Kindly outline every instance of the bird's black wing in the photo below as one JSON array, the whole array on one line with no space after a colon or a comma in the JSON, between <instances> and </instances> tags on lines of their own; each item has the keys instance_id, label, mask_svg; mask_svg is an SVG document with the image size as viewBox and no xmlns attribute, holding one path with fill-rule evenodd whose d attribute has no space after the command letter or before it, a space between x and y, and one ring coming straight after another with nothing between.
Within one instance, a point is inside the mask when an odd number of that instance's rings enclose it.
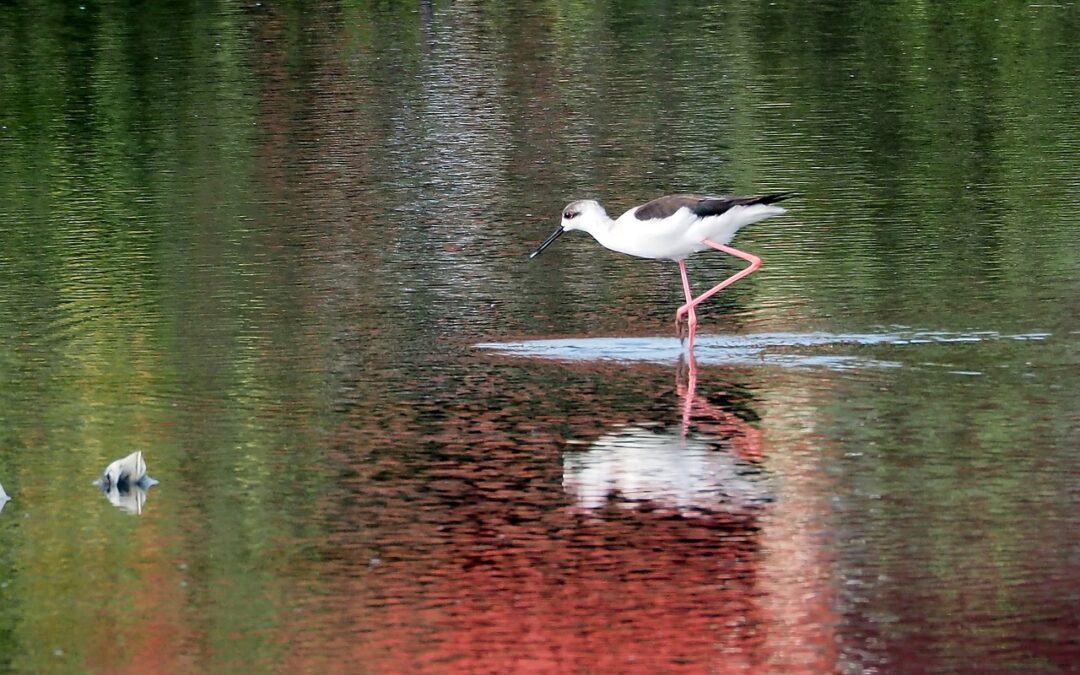
<instances>
[{"instance_id":1,"label":"bird's black wing","mask_svg":"<svg viewBox=\"0 0 1080 675\"><path fill-rule=\"evenodd\" d=\"M794 193L788 192L742 197L732 196L728 197L692 195L686 194L669 195L655 199L637 208L633 214L639 220L664 219L674 214L680 209L685 207L701 218L720 215L735 206L744 206L775 203L791 197Z\"/></svg>"},{"instance_id":2,"label":"bird's black wing","mask_svg":"<svg viewBox=\"0 0 1080 675\"><path fill-rule=\"evenodd\" d=\"M752 196L708 197L702 198L691 210L700 218L720 215L736 206L766 205L781 201L790 197L795 193L787 192Z\"/></svg>"},{"instance_id":3,"label":"bird's black wing","mask_svg":"<svg viewBox=\"0 0 1080 675\"><path fill-rule=\"evenodd\" d=\"M638 220L661 220L672 215L684 207L694 211L702 201L709 198L703 196L684 194L662 196L644 204L637 208L633 213Z\"/></svg>"}]
</instances>

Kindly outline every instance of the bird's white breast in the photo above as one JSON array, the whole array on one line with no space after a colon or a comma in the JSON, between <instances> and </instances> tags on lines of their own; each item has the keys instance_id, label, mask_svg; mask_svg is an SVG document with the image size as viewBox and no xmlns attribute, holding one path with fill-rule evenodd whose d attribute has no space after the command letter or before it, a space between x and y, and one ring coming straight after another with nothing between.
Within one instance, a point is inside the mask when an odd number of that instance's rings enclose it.
<instances>
[{"instance_id":1,"label":"bird's white breast","mask_svg":"<svg viewBox=\"0 0 1080 675\"><path fill-rule=\"evenodd\" d=\"M719 244L729 244L739 229L774 215L785 213L785 209L772 205L757 204L749 206L736 206L720 215L703 218L698 217L685 207L665 219L637 220L633 209L621 215L614 223L609 234L609 241L600 241L607 247L626 254L645 258L679 260L710 248L701 242L706 240Z\"/></svg>"},{"instance_id":2,"label":"bird's white breast","mask_svg":"<svg viewBox=\"0 0 1080 675\"><path fill-rule=\"evenodd\" d=\"M612 227L613 243L607 247L626 254L644 258L680 260L695 252L707 249L700 240L694 241L690 235L694 225L700 220L687 209L683 208L665 219L637 220L632 210L619 217Z\"/></svg>"}]
</instances>

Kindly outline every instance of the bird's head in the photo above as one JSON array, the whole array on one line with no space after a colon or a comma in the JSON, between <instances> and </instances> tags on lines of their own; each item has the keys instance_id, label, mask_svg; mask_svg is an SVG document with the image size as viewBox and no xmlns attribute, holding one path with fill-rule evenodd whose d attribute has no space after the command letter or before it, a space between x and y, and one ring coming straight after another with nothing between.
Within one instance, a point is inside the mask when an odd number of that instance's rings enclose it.
<instances>
[{"instance_id":1,"label":"bird's head","mask_svg":"<svg viewBox=\"0 0 1080 675\"><path fill-rule=\"evenodd\" d=\"M563 209L560 226L530 254L530 258L535 257L564 233L577 230L582 230L592 233L592 228L606 219L606 212L596 200L587 199L573 201Z\"/></svg>"},{"instance_id":2,"label":"bird's head","mask_svg":"<svg viewBox=\"0 0 1080 675\"><path fill-rule=\"evenodd\" d=\"M562 210L561 228L566 232L585 229L597 216L607 214L597 200L586 199L573 201Z\"/></svg>"}]
</instances>

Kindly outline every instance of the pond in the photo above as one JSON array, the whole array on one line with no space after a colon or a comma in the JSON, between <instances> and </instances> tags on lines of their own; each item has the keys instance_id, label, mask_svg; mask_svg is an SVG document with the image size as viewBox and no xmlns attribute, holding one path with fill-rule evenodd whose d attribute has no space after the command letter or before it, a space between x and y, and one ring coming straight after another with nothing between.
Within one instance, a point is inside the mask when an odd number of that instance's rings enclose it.
<instances>
[{"instance_id":1,"label":"pond","mask_svg":"<svg viewBox=\"0 0 1080 675\"><path fill-rule=\"evenodd\" d=\"M14 1L0 5L0 483L11 499L0 503L0 670L20 672L681 672L1066 671L1080 664L1080 219L1074 202L1080 185L1080 10L1074 4L628 1L215 2L177 5ZM576 232L529 260L571 199L598 198L612 215L666 192L753 194L794 190L785 214L742 229L734 245L763 258L763 268L700 306L694 352L678 340L673 319L682 297L678 265L617 255ZM157 485L113 499L93 483L109 463L140 450ZM746 264L713 251L689 259L690 283L704 290Z\"/></svg>"}]
</instances>

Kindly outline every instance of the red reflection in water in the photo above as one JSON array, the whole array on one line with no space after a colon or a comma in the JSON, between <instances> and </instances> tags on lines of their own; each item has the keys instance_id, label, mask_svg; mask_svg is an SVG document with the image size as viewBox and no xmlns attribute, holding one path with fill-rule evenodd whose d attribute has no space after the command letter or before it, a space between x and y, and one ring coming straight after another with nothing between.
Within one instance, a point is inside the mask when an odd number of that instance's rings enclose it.
<instances>
[{"instance_id":1,"label":"red reflection in water","mask_svg":"<svg viewBox=\"0 0 1080 675\"><path fill-rule=\"evenodd\" d=\"M341 447L366 448L355 455L338 457L353 472L347 480L353 495L328 548L334 556L319 569L329 585L325 602L304 612L304 625L290 627L291 666L386 672L746 672L784 669L826 672L836 668L827 594L811 585L826 577L804 567L820 563L815 553L779 551L791 559L775 558L763 541L762 521L769 504L724 504L688 515L649 501L629 503L614 495L599 509L583 509L563 490L561 458L567 438L583 444L630 420L602 417L622 392L570 391L563 382L559 399L530 387L478 380L464 384L469 393L381 412L358 411L355 428L341 430ZM765 455L761 434L732 411L698 396L694 366L668 415L677 427L701 424L721 434L713 452L737 452L752 461ZM663 389L654 370L645 378L614 380ZM784 524L771 521L775 539L785 539ZM775 586L777 575L794 580L791 590ZM805 626L777 614L807 619ZM402 447L416 447L416 454L401 454Z\"/></svg>"},{"instance_id":2,"label":"red reflection in water","mask_svg":"<svg viewBox=\"0 0 1080 675\"><path fill-rule=\"evenodd\" d=\"M760 460L764 457L762 431L748 423L728 409L714 404L697 394L697 365L692 352L687 357L685 382L680 376L677 386L678 395L683 402L682 429L683 437L688 433L692 422L696 423L698 429L702 432L729 440L735 455L748 460ZM681 367L678 372L682 374L683 370Z\"/></svg>"},{"instance_id":3,"label":"red reflection in water","mask_svg":"<svg viewBox=\"0 0 1080 675\"><path fill-rule=\"evenodd\" d=\"M754 598L758 554L752 518L697 520L651 514L611 511L587 522L556 513L531 527L516 528L517 532L485 532L482 524L474 532L455 532L456 545L444 550L449 562L423 577L428 601L420 612L408 603L383 609L381 623L390 628L391 656L383 665L396 671L432 670L451 664L458 671L481 672L496 670L663 672L675 669L725 665L742 669L752 664L763 641L761 610ZM388 590L414 580L388 573L380 578ZM419 626L438 627L433 635ZM357 654L366 661L365 647Z\"/></svg>"}]
</instances>

